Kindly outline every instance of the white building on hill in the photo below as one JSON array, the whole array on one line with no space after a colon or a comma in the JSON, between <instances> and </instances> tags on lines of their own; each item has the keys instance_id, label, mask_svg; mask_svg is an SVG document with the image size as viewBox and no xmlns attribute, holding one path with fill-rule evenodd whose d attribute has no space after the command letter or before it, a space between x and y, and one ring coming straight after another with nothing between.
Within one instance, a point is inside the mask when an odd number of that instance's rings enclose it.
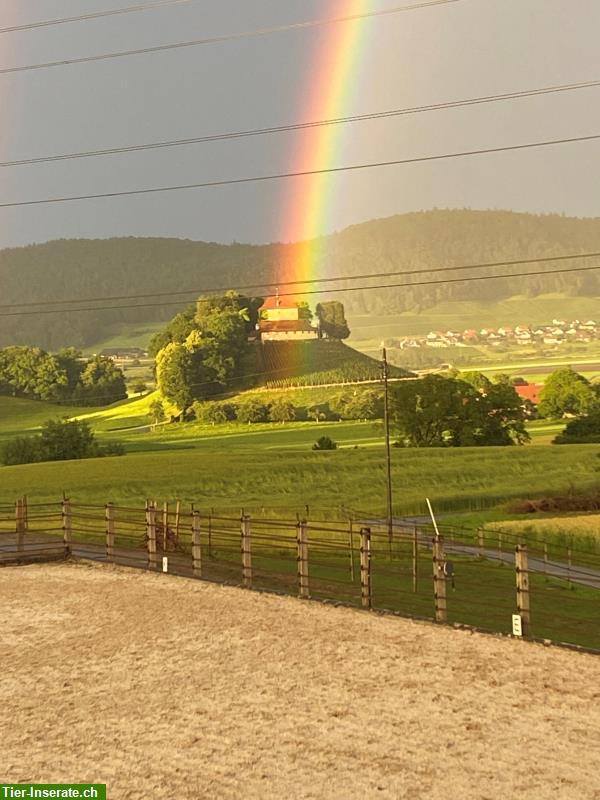
<instances>
[{"instance_id":1,"label":"white building on hill","mask_svg":"<svg viewBox=\"0 0 600 800\"><path fill-rule=\"evenodd\" d=\"M309 320L301 316L301 310L296 302L279 296L278 290L276 295L266 299L260 310L261 318L258 325L261 341L297 341L315 339L319 336L318 329L312 326Z\"/></svg>"}]
</instances>

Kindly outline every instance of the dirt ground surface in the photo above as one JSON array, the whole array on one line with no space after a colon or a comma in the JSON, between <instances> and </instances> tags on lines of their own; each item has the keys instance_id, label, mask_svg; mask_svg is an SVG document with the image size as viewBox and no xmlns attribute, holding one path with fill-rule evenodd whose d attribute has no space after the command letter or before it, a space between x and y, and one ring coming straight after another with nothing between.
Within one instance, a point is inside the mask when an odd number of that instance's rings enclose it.
<instances>
[{"instance_id":1,"label":"dirt ground surface","mask_svg":"<svg viewBox=\"0 0 600 800\"><path fill-rule=\"evenodd\" d=\"M600 659L594 656L421 623L133 570L71 563L0 569L1 649L0 692L0 782L106 782L109 800L203 798L295 799L366 798L521 800L600 799Z\"/></svg>"}]
</instances>

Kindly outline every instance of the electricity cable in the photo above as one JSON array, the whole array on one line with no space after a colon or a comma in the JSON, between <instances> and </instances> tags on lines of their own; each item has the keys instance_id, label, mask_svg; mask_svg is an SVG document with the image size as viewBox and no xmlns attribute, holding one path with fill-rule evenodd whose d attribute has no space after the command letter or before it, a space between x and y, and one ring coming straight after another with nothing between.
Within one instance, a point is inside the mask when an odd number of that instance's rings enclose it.
<instances>
[{"instance_id":1,"label":"electricity cable","mask_svg":"<svg viewBox=\"0 0 600 800\"><path fill-rule=\"evenodd\" d=\"M600 87L600 79L567 84L562 84L493 95L489 95L425 105L322 120L212 134L201 136L128 145L117 147L75 152L0 162L0 167L11 167L112 155L230 140L304 130L321 127L384 119L421 113L467 107L477 105L591 88Z\"/></svg>"},{"instance_id":2,"label":"electricity cable","mask_svg":"<svg viewBox=\"0 0 600 800\"><path fill-rule=\"evenodd\" d=\"M111 10L103 11L76 16L55 19L23 24L9 27L0 28L0 34L19 32L70 23L88 21L111 16L121 15L164 8L170 6L186 4L195 0L160 0L157 2L140 4L133 6Z\"/></svg>"},{"instance_id":3,"label":"electricity cable","mask_svg":"<svg viewBox=\"0 0 600 800\"><path fill-rule=\"evenodd\" d=\"M363 19L387 16L402 12L463 2L463 0L430 0L406 6L398 6L387 9L337 17L317 19L294 23L214 36L205 38L101 54L70 59L63 59L55 61L11 67L0 68L0 75L31 71L121 58L220 43L237 40L266 36L287 31L315 28L333 24L356 21Z\"/></svg>"},{"instance_id":4,"label":"electricity cable","mask_svg":"<svg viewBox=\"0 0 600 800\"><path fill-rule=\"evenodd\" d=\"M576 143L595 141L600 139L600 134L588 135L520 144L408 158L309 170L286 172L238 178L224 179L188 184L174 185L80 195L61 196L31 200L0 203L0 208L6 208L81 201L104 198L112 198L168 192L256 183L300 177L340 173L378 168L455 159L479 155L483 155Z\"/></svg>"}]
</instances>

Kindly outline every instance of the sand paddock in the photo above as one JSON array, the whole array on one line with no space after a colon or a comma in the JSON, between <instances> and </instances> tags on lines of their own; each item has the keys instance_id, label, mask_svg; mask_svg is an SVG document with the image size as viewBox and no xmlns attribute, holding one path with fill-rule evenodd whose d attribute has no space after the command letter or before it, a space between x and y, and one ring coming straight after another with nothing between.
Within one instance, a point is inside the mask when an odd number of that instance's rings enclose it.
<instances>
[{"instance_id":1,"label":"sand paddock","mask_svg":"<svg viewBox=\"0 0 600 800\"><path fill-rule=\"evenodd\" d=\"M490 799L600 798L600 658L415 622L176 578L96 565L58 564L0 569L1 647L0 781L107 782L109 799L248 798L327 798Z\"/></svg>"}]
</instances>

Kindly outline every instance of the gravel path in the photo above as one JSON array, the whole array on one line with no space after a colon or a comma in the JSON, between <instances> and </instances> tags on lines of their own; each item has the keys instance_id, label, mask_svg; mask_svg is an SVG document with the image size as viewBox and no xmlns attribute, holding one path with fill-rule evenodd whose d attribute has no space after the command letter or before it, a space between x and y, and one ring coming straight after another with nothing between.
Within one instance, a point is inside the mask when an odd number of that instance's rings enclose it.
<instances>
[{"instance_id":1,"label":"gravel path","mask_svg":"<svg viewBox=\"0 0 600 800\"><path fill-rule=\"evenodd\" d=\"M268 800L381 798L491 800L600 799L600 660L593 656L356 611L266 595L179 578L98 565L70 563L1 568L0 781L106 782L110 800L232 799Z\"/></svg>"}]
</instances>

